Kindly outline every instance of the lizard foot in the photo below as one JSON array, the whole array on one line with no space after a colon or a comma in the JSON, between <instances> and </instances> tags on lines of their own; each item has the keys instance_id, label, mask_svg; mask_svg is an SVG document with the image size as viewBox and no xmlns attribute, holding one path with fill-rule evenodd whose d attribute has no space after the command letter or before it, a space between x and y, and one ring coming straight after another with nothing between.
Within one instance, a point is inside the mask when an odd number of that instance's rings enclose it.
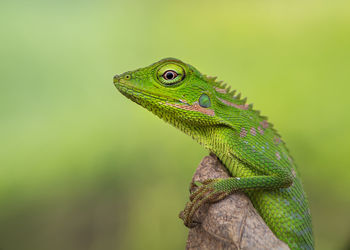
<instances>
[{"instance_id":1,"label":"lizard foot","mask_svg":"<svg viewBox=\"0 0 350 250\"><path fill-rule=\"evenodd\" d=\"M190 195L190 202L187 203L183 213L179 215L183 219L185 226L191 228L197 225L197 223L193 221L193 217L195 213L203 204L208 203L213 203L218 201L226 197L230 193L225 191L221 191L216 188L215 185L221 179L209 179L201 182L202 185Z\"/></svg>"}]
</instances>

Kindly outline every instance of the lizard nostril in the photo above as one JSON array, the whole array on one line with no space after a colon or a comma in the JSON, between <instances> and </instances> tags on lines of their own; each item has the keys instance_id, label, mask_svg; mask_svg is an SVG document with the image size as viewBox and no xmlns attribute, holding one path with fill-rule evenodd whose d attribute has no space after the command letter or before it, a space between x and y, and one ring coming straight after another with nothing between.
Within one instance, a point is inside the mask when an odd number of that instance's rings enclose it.
<instances>
[{"instance_id":1,"label":"lizard nostril","mask_svg":"<svg viewBox=\"0 0 350 250\"><path fill-rule=\"evenodd\" d=\"M113 82L116 83L118 81L119 77L119 75L115 75L113 78Z\"/></svg>"}]
</instances>

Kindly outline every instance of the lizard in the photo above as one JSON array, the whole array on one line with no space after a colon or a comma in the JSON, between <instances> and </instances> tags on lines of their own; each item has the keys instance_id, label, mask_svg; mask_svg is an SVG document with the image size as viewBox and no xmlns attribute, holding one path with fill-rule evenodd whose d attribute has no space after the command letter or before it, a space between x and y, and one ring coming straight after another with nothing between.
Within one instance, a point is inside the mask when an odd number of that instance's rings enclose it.
<instances>
[{"instance_id":1,"label":"lizard","mask_svg":"<svg viewBox=\"0 0 350 250\"><path fill-rule=\"evenodd\" d=\"M243 191L250 199L252 203L265 222L275 235L292 249L314 249L314 243L311 216L307 198L303 188L299 172L294 161L289 152L284 141L270 122L249 104L235 90L231 91L229 86L216 78L202 74L194 67L175 58L165 58L149 66L114 76L113 81L117 89L126 97L150 111L160 118L184 132L217 156L232 176L226 179L214 179L204 180L198 189L190 194L190 200L186 205L184 211L184 224L188 227L197 226L192 217L201 205L218 201L238 190Z\"/></svg>"}]
</instances>

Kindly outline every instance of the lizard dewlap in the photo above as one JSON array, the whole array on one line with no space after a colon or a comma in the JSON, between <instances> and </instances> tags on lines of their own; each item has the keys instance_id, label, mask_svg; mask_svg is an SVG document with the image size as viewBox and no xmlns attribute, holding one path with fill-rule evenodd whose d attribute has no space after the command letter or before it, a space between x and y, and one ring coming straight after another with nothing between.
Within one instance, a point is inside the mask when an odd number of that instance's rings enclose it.
<instances>
[{"instance_id":1,"label":"lizard dewlap","mask_svg":"<svg viewBox=\"0 0 350 250\"><path fill-rule=\"evenodd\" d=\"M206 148L218 156L233 177L228 179L217 179L205 181L201 187L191 195L192 202L188 202L184 211L184 221L186 226L193 226L192 217L199 206L206 202L215 202L225 197L236 190L242 190L248 195L255 207L266 223L279 239L287 243L291 249L313 249L314 245L310 213L306 196L295 164L279 134L268 121L266 117L262 116L238 94L214 78L202 74L192 66L174 58L166 58L147 67L128 72L114 77L114 83L118 90L125 96L192 137Z\"/></svg>"}]
</instances>

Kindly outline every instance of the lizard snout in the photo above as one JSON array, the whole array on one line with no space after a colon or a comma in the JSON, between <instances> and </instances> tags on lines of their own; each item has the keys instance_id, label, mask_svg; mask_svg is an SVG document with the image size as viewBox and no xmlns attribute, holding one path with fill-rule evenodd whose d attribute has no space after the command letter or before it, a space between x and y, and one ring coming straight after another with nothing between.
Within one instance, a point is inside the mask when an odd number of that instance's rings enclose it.
<instances>
[{"instance_id":1,"label":"lizard snout","mask_svg":"<svg viewBox=\"0 0 350 250\"><path fill-rule=\"evenodd\" d=\"M113 78L113 82L114 84L117 83L120 77L119 75L115 75Z\"/></svg>"}]
</instances>

